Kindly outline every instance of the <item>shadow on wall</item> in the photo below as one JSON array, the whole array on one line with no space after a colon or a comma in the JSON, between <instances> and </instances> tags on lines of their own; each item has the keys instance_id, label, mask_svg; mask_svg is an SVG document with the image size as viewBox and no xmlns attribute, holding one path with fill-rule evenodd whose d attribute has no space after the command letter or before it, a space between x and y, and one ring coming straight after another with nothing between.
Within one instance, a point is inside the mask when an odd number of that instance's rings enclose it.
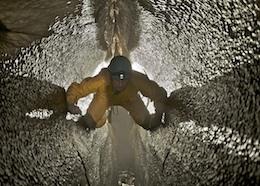
<instances>
[{"instance_id":1,"label":"shadow on wall","mask_svg":"<svg viewBox=\"0 0 260 186\"><path fill-rule=\"evenodd\" d=\"M259 82L260 66L258 62L250 64L245 64L237 67L222 76L217 77L201 87L185 87L172 92L169 98L170 116L170 125L160 131L162 135L158 138L154 135L150 136L149 144L149 149L151 156L149 165L157 167L159 165L152 165L153 160L162 153L164 160L160 163L162 170L160 177L161 182L156 179L153 183L158 181L159 185L210 185L259 185L259 173L258 169L259 159L259 150L260 128L260 112L259 108L260 98L260 87ZM151 141L157 139L161 142L156 146L152 147ZM158 175L155 174L150 177L150 181Z\"/></svg>"},{"instance_id":2,"label":"shadow on wall","mask_svg":"<svg viewBox=\"0 0 260 186\"><path fill-rule=\"evenodd\" d=\"M204 127L209 127L212 125L216 125L220 127L228 127L238 131L241 135L245 135L253 138L259 140L260 134L260 115L259 107L260 99L259 95L260 91L259 79L260 69L258 62L251 64L245 64L233 69L229 72L222 76L217 77L204 86L198 88L190 87L184 87L171 93L169 99L170 107L179 112L183 121L196 120L198 124Z\"/></svg>"},{"instance_id":3,"label":"shadow on wall","mask_svg":"<svg viewBox=\"0 0 260 186\"><path fill-rule=\"evenodd\" d=\"M51 185L55 183L62 185L70 185L86 183L86 178L78 150L74 145L73 139L70 135L74 125L65 119L65 115L67 112L65 98L65 90L58 86L49 83L45 81L40 81L34 78L24 77L13 77L9 75L4 78L1 73L0 86L0 135L1 143L0 164L1 168L0 185ZM50 118L43 118L43 119L26 116L26 113L42 108L54 111ZM74 177L75 174L78 176L75 180Z\"/></svg>"},{"instance_id":4,"label":"shadow on wall","mask_svg":"<svg viewBox=\"0 0 260 186\"><path fill-rule=\"evenodd\" d=\"M47 109L53 111L52 117L57 117L63 115L64 117L67 112L67 109L65 96L65 92L64 88L57 86L45 81L40 81L34 78L24 77L15 77L9 76L9 78L1 79L0 94L1 95L0 100L0 104L2 108L1 111L1 118L5 119L13 117L20 118L24 118L26 114L38 109ZM16 123L2 122L7 125L1 125L1 129L7 127L7 128L12 129Z\"/></svg>"}]
</instances>

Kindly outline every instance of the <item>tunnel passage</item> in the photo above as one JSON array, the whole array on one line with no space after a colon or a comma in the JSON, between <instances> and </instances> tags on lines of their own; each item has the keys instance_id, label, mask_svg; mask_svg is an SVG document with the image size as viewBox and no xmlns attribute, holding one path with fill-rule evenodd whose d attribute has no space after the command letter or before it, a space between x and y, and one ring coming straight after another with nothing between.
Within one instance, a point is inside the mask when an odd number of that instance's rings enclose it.
<instances>
[{"instance_id":1,"label":"tunnel passage","mask_svg":"<svg viewBox=\"0 0 260 186\"><path fill-rule=\"evenodd\" d=\"M138 42L129 54L131 60L139 64L145 68L148 76L167 89L170 99L169 124L151 132L139 129L134 133L135 145L135 162L138 166L138 171L142 176L143 185L259 185L259 46L259 4L255 1L190 1L146 1L138 0L137 4L140 29ZM65 117L62 96L70 83L92 75L98 65L105 59L107 52L100 46L100 42L97 38L98 30L90 1L84 1L81 14L76 17L67 17L63 20L58 20L51 27L53 33L48 37L42 38L38 43L22 49L20 55L10 60L1 60L0 130L1 134L0 183L7 185L111 185L115 178L115 153L107 124L102 128L89 132L78 129L73 121L68 121ZM52 103L50 95L60 95L56 105ZM28 117L33 112L39 113L36 118ZM46 109L47 115L40 109Z\"/></svg>"},{"instance_id":2,"label":"tunnel passage","mask_svg":"<svg viewBox=\"0 0 260 186\"><path fill-rule=\"evenodd\" d=\"M129 58L130 51L136 47L138 43L139 37L139 11L137 1L127 0L122 1L118 0L108 0L110 1L102 0L93 0L92 5L94 8L94 15L98 30L97 37L101 47L103 50L107 51L106 60L108 60L112 57L118 55L123 55Z\"/></svg>"}]
</instances>

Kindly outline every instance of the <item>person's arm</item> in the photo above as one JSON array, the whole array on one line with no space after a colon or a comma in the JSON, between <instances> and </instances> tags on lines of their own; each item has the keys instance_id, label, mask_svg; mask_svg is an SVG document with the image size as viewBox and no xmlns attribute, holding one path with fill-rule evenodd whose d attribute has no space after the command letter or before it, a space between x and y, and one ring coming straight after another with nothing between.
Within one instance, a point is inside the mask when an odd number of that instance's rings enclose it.
<instances>
[{"instance_id":1,"label":"person's arm","mask_svg":"<svg viewBox=\"0 0 260 186\"><path fill-rule=\"evenodd\" d=\"M81 114L81 110L75 105L79 99L88 95L91 93L97 92L104 82L104 78L101 77L103 76L98 75L94 77L90 77L83 79L84 80L80 83L74 82L68 87L66 94L66 98L68 110L70 112L73 114Z\"/></svg>"},{"instance_id":2,"label":"person's arm","mask_svg":"<svg viewBox=\"0 0 260 186\"><path fill-rule=\"evenodd\" d=\"M66 99L68 103L77 103L77 102L79 99L88 95L91 93L96 92L98 88L99 83L98 85L97 77L90 77L83 79L83 81L82 82L78 84L77 82L73 82L68 88L66 94Z\"/></svg>"},{"instance_id":3,"label":"person's arm","mask_svg":"<svg viewBox=\"0 0 260 186\"><path fill-rule=\"evenodd\" d=\"M133 75L133 80L137 88L142 94L143 95L149 98L154 101L154 105L157 113L161 113L165 112L165 106L167 99L167 94L166 90L162 87L161 87L155 82L149 79L146 75L136 72L133 73L136 75Z\"/></svg>"},{"instance_id":4,"label":"person's arm","mask_svg":"<svg viewBox=\"0 0 260 186\"><path fill-rule=\"evenodd\" d=\"M91 93L97 92L102 86L106 86L110 83L109 80L109 74L106 68L103 68L98 75L94 76L95 77L90 77L83 79L83 80L79 85L77 82L73 82L68 88L66 94L66 98L67 102L72 103L77 103L78 99L79 99L88 95Z\"/></svg>"}]
</instances>

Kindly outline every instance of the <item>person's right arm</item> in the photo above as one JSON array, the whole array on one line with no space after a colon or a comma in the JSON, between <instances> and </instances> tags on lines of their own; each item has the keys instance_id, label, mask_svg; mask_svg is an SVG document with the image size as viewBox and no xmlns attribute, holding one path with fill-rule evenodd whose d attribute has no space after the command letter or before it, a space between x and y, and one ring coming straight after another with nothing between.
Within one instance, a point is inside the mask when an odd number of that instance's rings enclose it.
<instances>
[{"instance_id":1,"label":"person's right arm","mask_svg":"<svg viewBox=\"0 0 260 186\"><path fill-rule=\"evenodd\" d=\"M82 82L78 84L77 82L73 82L68 88L66 94L66 99L68 103L77 103L77 102L79 99L88 95L91 93L96 92L98 89L99 85L97 76L95 77L90 77L83 79L83 81Z\"/></svg>"},{"instance_id":2,"label":"person's right arm","mask_svg":"<svg viewBox=\"0 0 260 186\"><path fill-rule=\"evenodd\" d=\"M102 69L98 75L94 77L90 77L83 79L84 80L80 83L74 82L68 87L66 94L66 98L67 102L68 110L69 111L74 114L81 114L81 112L79 108L75 105L79 99L88 95L95 92L102 91L110 82L110 78L108 70L104 68L105 69Z\"/></svg>"},{"instance_id":3,"label":"person's right arm","mask_svg":"<svg viewBox=\"0 0 260 186\"><path fill-rule=\"evenodd\" d=\"M104 78L101 77L103 76L98 75L94 77L90 77L83 79L84 80L80 83L74 82L68 87L66 94L66 96L68 111L73 114L81 114L81 110L75 105L79 99L88 95L91 93L97 92L101 87L104 83Z\"/></svg>"}]
</instances>

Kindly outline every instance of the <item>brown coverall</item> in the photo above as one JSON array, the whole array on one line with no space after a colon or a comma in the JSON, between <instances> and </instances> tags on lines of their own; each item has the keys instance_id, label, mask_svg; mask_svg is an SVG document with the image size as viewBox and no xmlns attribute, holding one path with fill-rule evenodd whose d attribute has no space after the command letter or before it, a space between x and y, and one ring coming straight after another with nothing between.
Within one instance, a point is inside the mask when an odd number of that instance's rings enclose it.
<instances>
[{"instance_id":1,"label":"brown coverall","mask_svg":"<svg viewBox=\"0 0 260 186\"><path fill-rule=\"evenodd\" d=\"M153 81L149 80L147 76L141 73L134 71L133 70L132 75L125 89L120 92L116 92L113 87L110 75L107 68L103 68L97 76L93 77L89 77L83 80L80 84L73 82L69 87L66 94L67 103L76 103L79 99L88 95L91 93L95 93L94 97L87 110L87 111L93 118L96 123L96 127L100 127L104 125L106 121L105 111L110 107L108 106L119 105L123 107L129 111L134 120L137 124L142 125L145 119L149 114L147 109L142 100L138 94L138 92L154 101L155 107L157 112L163 112L164 107L167 97L167 93L164 88L158 86L158 84Z\"/></svg>"}]
</instances>

